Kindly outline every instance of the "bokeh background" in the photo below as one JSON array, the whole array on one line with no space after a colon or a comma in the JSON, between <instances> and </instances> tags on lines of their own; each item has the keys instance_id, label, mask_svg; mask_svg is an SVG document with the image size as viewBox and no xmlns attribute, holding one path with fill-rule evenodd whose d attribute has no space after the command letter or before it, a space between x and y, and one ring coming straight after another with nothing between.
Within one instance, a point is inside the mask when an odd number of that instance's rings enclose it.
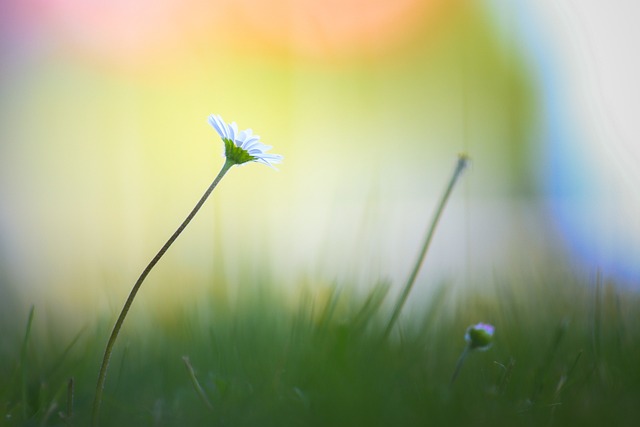
<instances>
[{"instance_id":1,"label":"bokeh background","mask_svg":"<svg viewBox=\"0 0 640 427\"><path fill-rule=\"evenodd\" d=\"M222 143L205 119L213 112L254 131L286 158L278 173L253 163L231 171L197 217L150 276L136 304L161 313L213 289L222 297L233 298L240 288L275 282L294 296L301 285L319 289L337 284L368 288L381 279L399 287L413 265L428 222L460 152L467 152L474 161L446 210L415 292L426 292L443 279L462 289L491 281L497 275L571 268L588 278L598 273L634 288L640 279L640 219L638 115L640 111L639 66L635 44L640 32L632 20L640 8L631 2L523 0L268 1L252 0L122 1L27 0L0 2L0 294L4 313L37 305L53 319L83 324L95 314L114 316L139 273L190 210L222 165Z\"/></svg>"}]
</instances>

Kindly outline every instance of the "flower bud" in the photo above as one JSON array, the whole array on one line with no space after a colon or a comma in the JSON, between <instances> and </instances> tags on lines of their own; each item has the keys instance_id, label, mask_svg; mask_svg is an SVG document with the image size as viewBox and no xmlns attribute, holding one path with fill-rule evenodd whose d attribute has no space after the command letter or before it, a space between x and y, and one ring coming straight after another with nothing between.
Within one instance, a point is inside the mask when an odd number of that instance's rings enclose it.
<instances>
[{"instance_id":1,"label":"flower bud","mask_svg":"<svg viewBox=\"0 0 640 427\"><path fill-rule=\"evenodd\" d=\"M470 350L478 350L483 351L489 349L492 344L492 339L494 332L494 326L486 323L478 323L467 328L465 335L465 339L468 344Z\"/></svg>"}]
</instances>

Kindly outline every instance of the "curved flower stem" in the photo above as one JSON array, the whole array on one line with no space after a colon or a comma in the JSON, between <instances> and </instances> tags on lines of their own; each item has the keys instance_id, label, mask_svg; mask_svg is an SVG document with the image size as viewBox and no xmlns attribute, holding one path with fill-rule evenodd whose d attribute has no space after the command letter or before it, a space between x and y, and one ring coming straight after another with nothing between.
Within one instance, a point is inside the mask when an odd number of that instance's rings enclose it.
<instances>
[{"instance_id":1,"label":"curved flower stem","mask_svg":"<svg viewBox=\"0 0 640 427\"><path fill-rule=\"evenodd\" d=\"M98 425L99 413L106 376L110 358L113 348L115 342L128 312L138 291L146 277L161 258L194 217L222 178L235 163L227 159L222 168L212 183L186 218L146 267L134 285L126 301L114 326L106 347L98 378L92 412L92 424L94 427Z\"/></svg>"},{"instance_id":2,"label":"curved flower stem","mask_svg":"<svg viewBox=\"0 0 640 427\"><path fill-rule=\"evenodd\" d=\"M469 159L466 154L459 154L456 166L449 183L441 199L428 231L420 253L416 261L416 263L398 300L383 335L383 339L386 339L390 333L403 307L416 279L429 247L439 220L453 189L456 183L464 170L468 166Z\"/></svg>"},{"instance_id":3,"label":"curved flower stem","mask_svg":"<svg viewBox=\"0 0 640 427\"><path fill-rule=\"evenodd\" d=\"M456 366L452 375L451 382L449 383L453 384L457 377L459 373L466 358L470 352L471 348L470 345L466 345L464 349L457 361Z\"/></svg>"}]
</instances>

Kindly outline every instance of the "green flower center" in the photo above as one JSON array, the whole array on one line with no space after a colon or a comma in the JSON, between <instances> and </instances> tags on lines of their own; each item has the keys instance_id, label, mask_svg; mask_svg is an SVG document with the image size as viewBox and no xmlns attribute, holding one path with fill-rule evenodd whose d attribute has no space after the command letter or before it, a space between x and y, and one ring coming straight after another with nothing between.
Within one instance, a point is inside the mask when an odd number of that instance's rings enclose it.
<instances>
[{"instance_id":1,"label":"green flower center","mask_svg":"<svg viewBox=\"0 0 640 427\"><path fill-rule=\"evenodd\" d=\"M492 340L492 336L486 331L482 329L477 329L473 328L468 331L470 340L470 344L471 348L481 348L486 347L490 345Z\"/></svg>"},{"instance_id":2,"label":"green flower center","mask_svg":"<svg viewBox=\"0 0 640 427\"><path fill-rule=\"evenodd\" d=\"M255 160L255 157L251 155L245 150L235 145L233 141L225 138L223 140L225 144L225 154L226 158L237 165L245 163L249 161Z\"/></svg>"}]
</instances>

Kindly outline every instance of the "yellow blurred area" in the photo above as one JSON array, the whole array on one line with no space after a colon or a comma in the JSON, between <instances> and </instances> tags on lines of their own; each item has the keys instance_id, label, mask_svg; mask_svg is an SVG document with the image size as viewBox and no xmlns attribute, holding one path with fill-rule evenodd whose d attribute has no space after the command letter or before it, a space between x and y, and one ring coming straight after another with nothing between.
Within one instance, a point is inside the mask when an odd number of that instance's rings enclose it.
<instances>
[{"instance_id":1,"label":"yellow blurred area","mask_svg":"<svg viewBox=\"0 0 640 427\"><path fill-rule=\"evenodd\" d=\"M135 304L160 310L195 298L214 287L221 297L233 298L239 286L257 286L262 282L291 288L304 276L325 284L336 280L368 286L383 277L402 282L413 263L430 215L460 150L469 152L476 165L446 214L427 269L434 277L471 275L473 267L519 244L508 233L492 235L492 224L506 225L492 203L527 186L522 172L527 132L534 126L532 84L516 51L499 39L482 10L469 3L446 7L435 1L362 2L350 1L322 3L315 1L261 3L256 1L164 2L157 8L147 1L134 7L127 2L103 3L104 10L62 0L46 2L60 39L3 75L1 172L0 179L2 249L25 302L51 307L51 312L77 321L97 312L116 313L139 273L188 213L223 164L222 143L206 119L212 112L255 132L285 158L278 173L255 163L232 169L200 213L148 278Z\"/></svg>"}]
</instances>

